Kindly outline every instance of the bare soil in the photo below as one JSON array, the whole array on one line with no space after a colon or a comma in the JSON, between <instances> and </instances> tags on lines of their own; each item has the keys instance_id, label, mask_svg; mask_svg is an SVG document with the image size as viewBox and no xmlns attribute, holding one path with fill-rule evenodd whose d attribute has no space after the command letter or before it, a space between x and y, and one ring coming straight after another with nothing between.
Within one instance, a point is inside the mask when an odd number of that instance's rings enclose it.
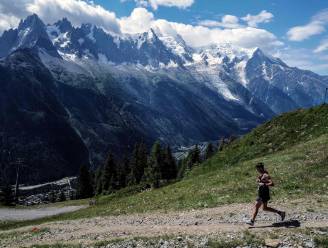
<instances>
[{"instance_id":1,"label":"bare soil","mask_svg":"<svg viewBox=\"0 0 328 248\"><path fill-rule=\"evenodd\" d=\"M255 227L250 229L248 225L244 224L249 217L252 210L252 204L233 204L214 208L180 212L156 213L126 215L99 217L85 219L61 221L47 223L36 226L29 226L5 232L2 235L8 234L9 237L11 232L19 232L26 235L18 235L14 238L5 238L0 242L0 247L18 247L27 246L35 244L44 244L65 243L69 242L78 243L85 245L91 244L97 241L129 238L136 237L156 237L170 235L174 236L193 235L199 236L206 235L213 235L217 236L229 234L243 233L247 230L254 232L260 232L280 229L286 232L294 228L288 228L283 224L275 227L270 225L280 222L280 218L274 214L261 211L257 221ZM286 221L287 226L291 220L301 223L299 229L324 227L328 228L328 209L324 206L307 209L308 204L304 204L300 202L295 202L286 204L282 203L279 207L287 212ZM37 235L28 235L35 228L47 231L41 232Z\"/></svg>"}]
</instances>

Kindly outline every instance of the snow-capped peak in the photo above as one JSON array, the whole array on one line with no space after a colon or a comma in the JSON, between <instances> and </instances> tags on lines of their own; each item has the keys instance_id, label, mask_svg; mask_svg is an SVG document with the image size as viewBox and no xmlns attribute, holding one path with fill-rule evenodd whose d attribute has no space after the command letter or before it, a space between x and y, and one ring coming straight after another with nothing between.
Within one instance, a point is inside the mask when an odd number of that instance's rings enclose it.
<instances>
[{"instance_id":1,"label":"snow-capped peak","mask_svg":"<svg viewBox=\"0 0 328 248\"><path fill-rule=\"evenodd\" d=\"M200 49L203 51L207 53L212 53L210 54L223 57L227 57L231 61L236 58L244 59L245 58L250 58L254 52L256 48L250 49L243 48L236 46L231 45L233 44L227 43L221 43L223 44L219 44L211 45L207 47Z\"/></svg>"},{"instance_id":2,"label":"snow-capped peak","mask_svg":"<svg viewBox=\"0 0 328 248\"><path fill-rule=\"evenodd\" d=\"M36 14L34 14L29 16L25 19L20 21L19 25L16 29L12 29L7 32L4 32L0 39L0 56L6 56L15 51L19 49L25 48L32 49L36 51L42 49L46 51L54 57L60 57L56 49L51 42L47 33L45 24L42 21Z\"/></svg>"},{"instance_id":3,"label":"snow-capped peak","mask_svg":"<svg viewBox=\"0 0 328 248\"><path fill-rule=\"evenodd\" d=\"M147 37L148 41L152 41L158 39L157 35L153 29L151 28L147 33Z\"/></svg>"},{"instance_id":4,"label":"snow-capped peak","mask_svg":"<svg viewBox=\"0 0 328 248\"><path fill-rule=\"evenodd\" d=\"M67 18L64 18L51 25L46 26L47 35L51 40L61 54L71 54L77 57L93 58L98 59L98 54L110 61L114 63L140 63L144 65L151 62L151 66L160 66L160 64L167 65L171 63L182 65L201 64L212 66L217 66L229 63L238 63L250 59L256 53L257 49L246 49L234 46L228 43L211 45L197 49L188 46L179 34L163 34L159 30L151 28L146 32L134 35L113 35L92 24L83 24L79 27L73 27ZM22 26L25 22L38 22L39 19L35 14L21 23ZM238 65L238 71L245 67L244 62ZM20 35L23 36L26 34L22 31ZM25 32L30 31L26 28Z\"/></svg>"},{"instance_id":5,"label":"snow-capped peak","mask_svg":"<svg viewBox=\"0 0 328 248\"><path fill-rule=\"evenodd\" d=\"M40 35L43 35L45 25L44 24L35 13L34 15L28 16L25 20L21 20L18 27L18 41L16 45L15 49L20 48L33 47L36 43L37 42Z\"/></svg>"},{"instance_id":6,"label":"snow-capped peak","mask_svg":"<svg viewBox=\"0 0 328 248\"><path fill-rule=\"evenodd\" d=\"M18 26L18 30L23 30L27 28L40 28L44 27L44 23L42 21L36 14L32 14L25 19L20 21L19 25Z\"/></svg>"},{"instance_id":7,"label":"snow-capped peak","mask_svg":"<svg viewBox=\"0 0 328 248\"><path fill-rule=\"evenodd\" d=\"M174 54L181 58L184 62L184 63L188 63L192 61L192 59L193 49L187 45L180 35L171 36L165 35L167 36L161 35L159 38L167 48L171 50Z\"/></svg>"},{"instance_id":8,"label":"snow-capped peak","mask_svg":"<svg viewBox=\"0 0 328 248\"><path fill-rule=\"evenodd\" d=\"M62 20L58 21L55 23L54 22L54 26L56 26L62 34L63 33L68 32L72 30L73 27L71 23L67 18L63 18Z\"/></svg>"},{"instance_id":9,"label":"snow-capped peak","mask_svg":"<svg viewBox=\"0 0 328 248\"><path fill-rule=\"evenodd\" d=\"M157 35L153 29L151 28L150 30L141 34L131 36L131 37L137 44L137 48L139 49L145 44L153 44L157 42L158 42L159 39Z\"/></svg>"},{"instance_id":10,"label":"snow-capped peak","mask_svg":"<svg viewBox=\"0 0 328 248\"><path fill-rule=\"evenodd\" d=\"M249 60L256 57L269 59L259 48L248 49L237 47L228 43L214 44L206 47L196 48L189 47L178 33L167 34L163 34L160 30L151 28L146 32L140 34L130 35L113 35L94 25L89 23L83 24L79 27L73 27L69 20L65 18L51 25L45 26L40 19L35 14L20 23L19 28L19 39L22 43L30 33L35 33L42 34L45 40L51 40L52 43L63 58L73 58L83 60L107 61L112 64L132 64L145 66L150 66L150 68L156 68L177 67L183 66L188 67L198 66L202 68L209 67L213 74L223 70L231 77L240 82L245 86L247 85L247 78L245 69ZM34 42L31 46L36 45L37 39L28 39ZM47 45L42 49L46 52Z\"/></svg>"}]
</instances>

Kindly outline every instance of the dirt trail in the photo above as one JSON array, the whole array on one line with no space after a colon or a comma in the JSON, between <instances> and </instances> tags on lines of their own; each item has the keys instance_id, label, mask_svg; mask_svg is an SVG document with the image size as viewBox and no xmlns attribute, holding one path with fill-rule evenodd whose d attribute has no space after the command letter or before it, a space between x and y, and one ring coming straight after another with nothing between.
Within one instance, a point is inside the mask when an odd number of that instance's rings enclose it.
<instances>
[{"instance_id":1,"label":"dirt trail","mask_svg":"<svg viewBox=\"0 0 328 248\"><path fill-rule=\"evenodd\" d=\"M5 221L12 221L27 220L31 220L50 216L76 211L80 209L85 208L85 206L67 206L65 207L47 207L31 209L16 209L0 208L0 220Z\"/></svg>"},{"instance_id":2,"label":"dirt trail","mask_svg":"<svg viewBox=\"0 0 328 248\"><path fill-rule=\"evenodd\" d=\"M161 213L139 214L103 217L47 223L37 226L40 230L47 230L36 235L22 235L22 238L8 239L0 242L0 247L17 247L26 246L34 244L43 244L63 242L75 242L87 244L102 240L108 240L118 238L143 237L154 237L166 235L217 235L231 233L241 233L248 229L254 232L265 231L277 228L271 227L263 228L275 222L279 222L279 218L273 214L261 212L258 219L257 226L263 227L250 229L244 223L248 216L251 210L251 205L247 204L235 204L215 208L181 212ZM300 228L309 227L328 227L328 209L323 209L307 211L305 208L297 207L290 208L286 206L282 208L288 211L287 220L297 220L301 224ZM16 229L15 231L24 232L31 232L33 226Z\"/></svg>"}]
</instances>

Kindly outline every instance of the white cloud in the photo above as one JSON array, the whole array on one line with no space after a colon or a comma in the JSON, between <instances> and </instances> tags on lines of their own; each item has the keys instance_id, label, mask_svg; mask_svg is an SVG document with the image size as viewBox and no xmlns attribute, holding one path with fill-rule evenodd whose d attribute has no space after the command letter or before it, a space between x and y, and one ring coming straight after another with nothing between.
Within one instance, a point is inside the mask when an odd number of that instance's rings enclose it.
<instances>
[{"instance_id":1,"label":"white cloud","mask_svg":"<svg viewBox=\"0 0 328 248\"><path fill-rule=\"evenodd\" d=\"M26 3L29 1L22 0L18 0L14 1L10 0L1 0L0 3L0 33L5 30L16 27L19 23L20 19L25 17L29 14L26 10Z\"/></svg>"},{"instance_id":2,"label":"white cloud","mask_svg":"<svg viewBox=\"0 0 328 248\"><path fill-rule=\"evenodd\" d=\"M115 32L120 32L120 28L115 13L109 11L100 6L90 2L86 2L82 0L14 0L16 1L8 0L1 0L0 5L0 13L12 18L1 18L0 28L7 29L10 27L14 27L18 24L18 20L24 18L28 15L35 13L46 23L52 23L64 17L68 17L74 25L78 25L89 22L101 27L108 31ZM2 27L8 25L7 28Z\"/></svg>"},{"instance_id":3,"label":"white cloud","mask_svg":"<svg viewBox=\"0 0 328 248\"><path fill-rule=\"evenodd\" d=\"M203 20L198 23L199 25L209 27L215 27L232 28L237 28L241 27L241 24L239 23L239 19L237 16L231 15L224 15L221 20L222 21L208 20Z\"/></svg>"},{"instance_id":4,"label":"white cloud","mask_svg":"<svg viewBox=\"0 0 328 248\"><path fill-rule=\"evenodd\" d=\"M322 33L326 31L325 27L328 23L328 9L326 9L313 16L311 20L308 24L301 26L296 26L291 28L287 33L288 39L292 41L302 41L311 37L312 36L317 35Z\"/></svg>"},{"instance_id":5,"label":"white cloud","mask_svg":"<svg viewBox=\"0 0 328 248\"><path fill-rule=\"evenodd\" d=\"M227 15L223 16L221 21L211 20L204 20L199 22L198 24L203 26L210 27L214 27L233 28L240 28L244 26L246 26L240 23L240 19L248 24L247 25L247 26L252 27L258 27L258 24L271 22L274 17L274 15L266 10L262 10L258 15L252 15L248 14L248 15L239 19L237 16L231 15Z\"/></svg>"},{"instance_id":6,"label":"white cloud","mask_svg":"<svg viewBox=\"0 0 328 248\"><path fill-rule=\"evenodd\" d=\"M273 55L280 58L281 59L290 66L298 67L298 68L306 70L310 70L319 74L323 75L327 75L328 67L328 57L324 55L318 55L320 54L315 55L312 53L314 52L309 49L303 48L296 48L286 47L282 49L281 49L274 54Z\"/></svg>"},{"instance_id":7,"label":"white cloud","mask_svg":"<svg viewBox=\"0 0 328 248\"><path fill-rule=\"evenodd\" d=\"M327 23L328 21L328 9L324 9L322 10L314 16L312 18L313 20L320 21L324 23Z\"/></svg>"},{"instance_id":8,"label":"white cloud","mask_svg":"<svg viewBox=\"0 0 328 248\"><path fill-rule=\"evenodd\" d=\"M145 32L149 30L154 20L154 14L148 11L144 8L138 7L140 8L135 8L132 12L130 16L121 18L119 22L121 26L122 33L138 33Z\"/></svg>"},{"instance_id":9,"label":"white cloud","mask_svg":"<svg viewBox=\"0 0 328 248\"><path fill-rule=\"evenodd\" d=\"M238 46L246 48L260 47L265 50L273 49L274 47L278 47L284 44L278 40L276 36L266 30L249 27L244 28L226 29L222 29L216 28L212 29L202 26L195 26L186 24L178 23L172 23L171 21L170 25L174 31L181 35L188 45L195 47L199 47L208 45L212 44L227 43L231 43ZM158 21L156 21L157 27L161 28Z\"/></svg>"},{"instance_id":10,"label":"white cloud","mask_svg":"<svg viewBox=\"0 0 328 248\"><path fill-rule=\"evenodd\" d=\"M92 23L103 28L108 31L117 32L121 31L119 25L117 21L115 13L109 11L98 5L80 0L35 0L27 5L27 10L32 13L37 13L44 21L52 23L59 19L64 17L68 17L72 23L78 25L82 23Z\"/></svg>"},{"instance_id":11,"label":"white cloud","mask_svg":"<svg viewBox=\"0 0 328 248\"><path fill-rule=\"evenodd\" d=\"M19 16L21 17L26 15L28 13L26 9L26 5L30 2L32 1L28 0L14 0L16 1L8 0L1 0L0 3L0 13L8 15L12 15L16 17Z\"/></svg>"},{"instance_id":12,"label":"white cloud","mask_svg":"<svg viewBox=\"0 0 328 248\"><path fill-rule=\"evenodd\" d=\"M139 6L144 7L150 6L154 9L156 10L159 6L174 7L180 8L184 9L191 6L194 2L194 0L135 0Z\"/></svg>"},{"instance_id":13,"label":"white cloud","mask_svg":"<svg viewBox=\"0 0 328 248\"><path fill-rule=\"evenodd\" d=\"M271 13L265 10L263 10L258 14L256 15L252 15L248 14L247 16L240 18L243 20L246 22L247 22L248 26L252 27L256 27L261 23L266 23L271 22L274 17L275 16Z\"/></svg>"},{"instance_id":14,"label":"white cloud","mask_svg":"<svg viewBox=\"0 0 328 248\"><path fill-rule=\"evenodd\" d=\"M130 16L121 18L119 22L123 33L138 33L148 31L151 27L164 35L174 36L174 35L178 34L185 40L187 44L193 47L198 47L220 43L231 43L235 45L247 48L260 47L266 50L281 46L283 43L279 41L275 35L265 30L251 27L242 27L219 29L221 28L211 28L199 25L195 25L172 22L162 19L155 19L153 14L146 9L141 7L134 9ZM224 16L222 19L223 22L238 25L238 18L231 16Z\"/></svg>"},{"instance_id":15,"label":"white cloud","mask_svg":"<svg viewBox=\"0 0 328 248\"><path fill-rule=\"evenodd\" d=\"M223 23L238 24L239 20L239 18L233 15L225 15L222 17L222 21Z\"/></svg>"},{"instance_id":16,"label":"white cloud","mask_svg":"<svg viewBox=\"0 0 328 248\"><path fill-rule=\"evenodd\" d=\"M0 36L1 34L1 33L9 28L17 26L17 23L18 25L20 19L15 17L15 16L5 14L1 13L0 14Z\"/></svg>"},{"instance_id":17,"label":"white cloud","mask_svg":"<svg viewBox=\"0 0 328 248\"><path fill-rule=\"evenodd\" d=\"M325 27L319 22L312 22L308 24L303 26L297 26L290 29L287 33L288 39L292 41L302 41L314 35L320 34L324 32L325 31Z\"/></svg>"},{"instance_id":18,"label":"white cloud","mask_svg":"<svg viewBox=\"0 0 328 248\"><path fill-rule=\"evenodd\" d=\"M277 37L273 34L266 30L250 27L245 28L233 29L228 29L222 30L221 34L218 35L223 36L221 40L226 40L226 42L230 42L239 46L249 48L255 47L259 47L263 49L268 51L272 50L276 47L279 47L283 45L283 43L277 39Z\"/></svg>"},{"instance_id":19,"label":"white cloud","mask_svg":"<svg viewBox=\"0 0 328 248\"><path fill-rule=\"evenodd\" d=\"M319 46L313 51L316 53L318 53L328 50L328 38L326 39L325 39L321 41Z\"/></svg>"}]
</instances>

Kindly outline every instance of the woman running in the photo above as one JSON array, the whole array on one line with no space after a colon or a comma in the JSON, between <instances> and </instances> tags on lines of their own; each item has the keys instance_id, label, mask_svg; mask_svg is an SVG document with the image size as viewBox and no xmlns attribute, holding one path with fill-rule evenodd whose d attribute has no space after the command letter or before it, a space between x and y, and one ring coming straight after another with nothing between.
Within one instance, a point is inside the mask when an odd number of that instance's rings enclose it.
<instances>
[{"instance_id":1,"label":"woman running","mask_svg":"<svg viewBox=\"0 0 328 248\"><path fill-rule=\"evenodd\" d=\"M259 172L259 176L257 177L258 189L258 195L254 209L253 215L251 220L247 221L246 224L253 226L255 222L256 217L258 213L259 208L263 205L263 210L279 214L281 218L281 221L284 221L285 217L285 212L274 209L275 208L268 207L268 202L270 199L270 191L269 187L274 186L274 184L268 172L264 167L264 163L258 163L256 166L257 171Z\"/></svg>"}]
</instances>

